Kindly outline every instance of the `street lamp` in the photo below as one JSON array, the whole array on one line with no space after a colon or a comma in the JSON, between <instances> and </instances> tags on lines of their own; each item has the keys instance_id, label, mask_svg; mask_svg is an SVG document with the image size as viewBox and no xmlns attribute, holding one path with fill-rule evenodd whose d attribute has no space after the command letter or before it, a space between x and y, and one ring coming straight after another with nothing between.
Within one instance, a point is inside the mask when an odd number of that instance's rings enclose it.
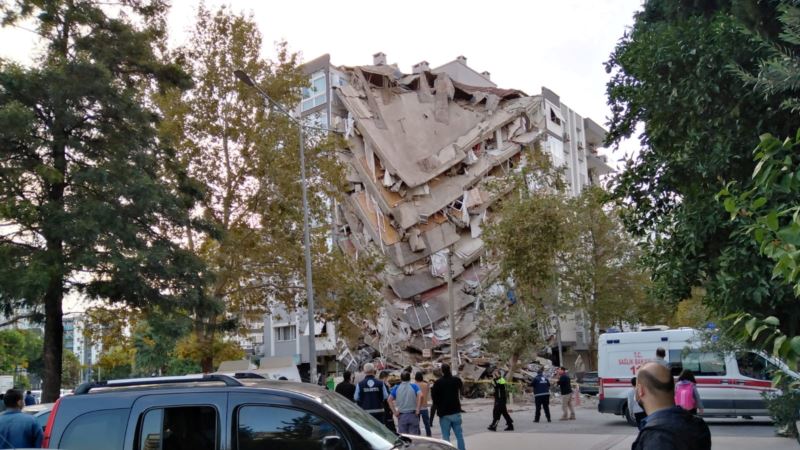
<instances>
[{"instance_id":1,"label":"street lamp","mask_svg":"<svg viewBox=\"0 0 800 450\"><path fill-rule=\"evenodd\" d=\"M315 338L315 313L310 242L309 217L309 210L307 196L307 184L305 168L304 141L304 128L329 132L334 130L304 124L279 103L275 101L263 90L242 70L235 70L234 74L240 81L253 88L265 99L268 114L270 106L274 106L278 111L290 119L298 126L299 134L299 153L301 174L304 221L304 249L306 276L307 308L309 331L309 347L310 381L315 384L317 377L317 368Z\"/></svg>"}]
</instances>

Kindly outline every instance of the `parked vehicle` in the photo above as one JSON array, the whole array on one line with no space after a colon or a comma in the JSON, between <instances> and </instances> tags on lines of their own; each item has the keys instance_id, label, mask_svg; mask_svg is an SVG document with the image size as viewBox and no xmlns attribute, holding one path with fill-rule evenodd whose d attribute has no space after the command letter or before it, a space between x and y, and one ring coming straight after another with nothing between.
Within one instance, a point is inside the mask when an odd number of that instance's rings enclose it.
<instances>
[{"instance_id":1,"label":"parked vehicle","mask_svg":"<svg viewBox=\"0 0 800 450\"><path fill-rule=\"evenodd\" d=\"M592 372L585 372L576 380L579 385L579 390L581 394L594 395L598 395L599 391L599 381L598 372L594 371Z\"/></svg>"},{"instance_id":2,"label":"parked vehicle","mask_svg":"<svg viewBox=\"0 0 800 450\"><path fill-rule=\"evenodd\" d=\"M32 415L39 425L45 430L49 417L55 403L45 403L43 404L36 404L24 407L22 412L26 414Z\"/></svg>"},{"instance_id":3,"label":"parked vehicle","mask_svg":"<svg viewBox=\"0 0 800 450\"><path fill-rule=\"evenodd\" d=\"M196 449L233 450L315 448L325 450L387 450L401 447L407 449L453 449L450 444L441 440L417 436L398 436L355 404L340 395L311 384L250 378L238 379L225 375L211 375L120 380L80 385L73 395L60 399L55 404L46 428L44 447L90 450Z\"/></svg>"},{"instance_id":4,"label":"parked vehicle","mask_svg":"<svg viewBox=\"0 0 800 450\"><path fill-rule=\"evenodd\" d=\"M654 360L656 349L662 346L667 352L667 357L673 376L677 376L683 369L691 369L696 377L698 391L704 406L703 415L716 417L769 416L762 394L775 392L771 382L772 376L777 369L796 379L800 379L800 375L789 369L784 363L765 354L750 352L723 354L702 350L700 333L693 329L683 329L616 333L607 333L600 336L598 352L599 381L600 387L598 409L601 413L611 413L624 416L630 420L627 408L626 396L631 387L630 378L635 376L637 368L647 362Z\"/></svg>"}]
</instances>

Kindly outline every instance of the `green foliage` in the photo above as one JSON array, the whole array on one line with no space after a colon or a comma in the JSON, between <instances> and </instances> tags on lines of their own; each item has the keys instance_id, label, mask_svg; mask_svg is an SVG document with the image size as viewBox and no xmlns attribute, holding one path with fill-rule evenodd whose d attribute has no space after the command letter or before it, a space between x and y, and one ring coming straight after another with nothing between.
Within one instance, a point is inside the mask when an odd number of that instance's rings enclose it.
<instances>
[{"instance_id":1,"label":"green foliage","mask_svg":"<svg viewBox=\"0 0 800 450\"><path fill-rule=\"evenodd\" d=\"M42 337L38 330L28 330L6 329L0 331L0 373L14 373L16 368L29 368L31 363L35 361L41 357L42 345Z\"/></svg>"},{"instance_id":2,"label":"green foliage","mask_svg":"<svg viewBox=\"0 0 800 450\"><path fill-rule=\"evenodd\" d=\"M236 326L229 318L233 316L244 330L249 326L248 321L259 321L272 305L292 310L304 302L304 267L301 190L297 186L300 172L298 130L290 119L278 113L268 115L263 100L253 88L239 81L233 74L234 70L243 70L276 101L286 106L299 103L301 89L309 82L298 65L298 55L290 53L285 43L277 44L275 61L264 60L260 54L262 39L253 17L233 13L225 7L212 12L201 5L190 43L178 51L176 57L194 77L195 88L186 92L171 90L155 98L166 116L161 125L161 138L175 143L182 165L190 175L203 180L206 187L201 209L193 211L214 226L215 234L187 235L193 249L203 258L215 276L207 295L224 302L226 309L193 310L196 348L183 352L200 358L204 369L211 370L211 361L220 359L213 353ZM351 314L368 317L376 309L376 299L369 283L364 283L370 264L367 259L354 264L345 262L341 254L327 251L330 228L322 226L312 229L315 295L329 318L341 319ZM335 144L318 136L306 136L306 161L311 223L326 224L330 211L329 199L336 199L343 174L334 150Z\"/></svg>"},{"instance_id":3,"label":"green foliage","mask_svg":"<svg viewBox=\"0 0 800 450\"><path fill-rule=\"evenodd\" d=\"M65 351L63 355L62 366L62 388L69 389L75 388L82 380L80 379L81 369L81 365L77 356L72 351Z\"/></svg>"},{"instance_id":4,"label":"green foliage","mask_svg":"<svg viewBox=\"0 0 800 450\"><path fill-rule=\"evenodd\" d=\"M493 262L497 264L500 270L499 278L512 284L518 301L510 307L505 300L494 299L489 301L490 305L481 328L486 349L510 360L511 371L520 358L533 355L545 345L539 326L549 322L555 308L553 291L557 278L557 257L571 238L568 217L567 199L560 189L563 185L558 171L553 168L549 158L534 148L525 157L531 162L518 176L508 181L515 184L512 193L501 202L499 211L494 214L494 222L487 227L484 234Z\"/></svg>"},{"instance_id":5,"label":"green foliage","mask_svg":"<svg viewBox=\"0 0 800 450\"><path fill-rule=\"evenodd\" d=\"M798 431L795 425L798 415L798 410L800 410L800 392L794 390L783 392L778 396L765 395L764 398L769 412L775 426L779 430L783 430L785 435L793 437L797 437Z\"/></svg>"},{"instance_id":6,"label":"green foliage","mask_svg":"<svg viewBox=\"0 0 800 450\"><path fill-rule=\"evenodd\" d=\"M646 323L660 323L669 314L669 310L652 304L647 293L650 287L649 274L642 264L640 252L630 236L624 230L616 209L606 205L607 192L598 187L586 187L580 196L570 200L567 210L567 224L571 238L559 255L559 266L560 310L565 311L579 311L589 332L588 339L591 363L597 360L594 354L597 348L597 330L625 324Z\"/></svg>"},{"instance_id":7,"label":"green foliage","mask_svg":"<svg viewBox=\"0 0 800 450\"><path fill-rule=\"evenodd\" d=\"M797 201L800 196L800 158L797 150L800 146L800 130L794 139L788 139L781 141L769 134L761 135L761 141L755 151L756 166L748 189L741 191L738 185L731 183L719 193L725 209L730 214L732 222L738 227L737 232L747 235L757 244L761 253L775 263L772 272L772 278L780 280L793 287L795 296L800 297L800 205Z\"/></svg>"},{"instance_id":8,"label":"green foliage","mask_svg":"<svg viewBox=\"0 0 800 450\"><path fill-rule=\"evenodd\" d=\"M43 399L50 402L59 396L62 369L62 303L65 293L77 292L94 299L139 306L155 304L191 307L205 301L201 288L205 282L202 263L175 240L174 229L195 228L187 213L199 195L176 161L174 152L156 134L158 115L144 99L148 92L188 87L191 81L179 67L162 59L159 46L164 40L166 5L162 0L123 2L113 8L120 14L108 14L107 6L94 2L20 0L4 3L0 11L4 27L27 19L46 43L45 52L32 67L23 67L4 61L0 62L0 141L2 169L0 176L0 219L13 231L0 237L0 303L43 310L45 317Z\"/></svg>"},{"instance_id":9,"label":"green foliage","mask_svg":"<svg viewBox=\"0 0 800 450\"><path fill-rule=\"evenodd\" d=\"M781 98L762 99L732 68L754 71L770 51L737 17L749 10L769 34L774 23L774 5L756 5L745 2L689 2L647 1L632 30L621 39L606 66L612 77L607 87L612 114L608 142L613 145L634 134L637 126L643 125L640 154L630 158L612 186L613 195L623 208L622 217L627 228L644 245L645 261L653 276L653 291L663 303L672 304L689 297L693 286L706 289L705 304L721 317L735 311L751 311L763 317L774 315L786 319L787 324L798 325L798 312L791 290L771 278L772 262L759 254L756 244L738 232L714 198L725 181L747 181L755 168L750 153L757 140L756 129L782 136L797 126L795 118L780 108Z\"/></svg>"}]
</instances>

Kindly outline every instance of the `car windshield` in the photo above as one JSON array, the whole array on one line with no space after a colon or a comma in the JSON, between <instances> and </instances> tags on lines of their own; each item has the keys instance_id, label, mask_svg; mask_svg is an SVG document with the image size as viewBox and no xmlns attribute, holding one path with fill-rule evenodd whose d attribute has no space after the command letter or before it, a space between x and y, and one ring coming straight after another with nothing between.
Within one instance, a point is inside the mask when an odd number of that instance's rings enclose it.
<instances>
[{"instance_id":1,"label":"car windshield","mask_svg":"<svg viewBox=\"0 0 800 450\"><path fill-rule=\"evenodd\" d=\"M392 432L376 419L354 403L342 396L331 392L326 392L321 398L322 403L337 413L353 427L358 431L359 435L363 437L373 448L380 449L388 449L393 447L398 437L399 436Z\"/></svg>"}]
</instances>

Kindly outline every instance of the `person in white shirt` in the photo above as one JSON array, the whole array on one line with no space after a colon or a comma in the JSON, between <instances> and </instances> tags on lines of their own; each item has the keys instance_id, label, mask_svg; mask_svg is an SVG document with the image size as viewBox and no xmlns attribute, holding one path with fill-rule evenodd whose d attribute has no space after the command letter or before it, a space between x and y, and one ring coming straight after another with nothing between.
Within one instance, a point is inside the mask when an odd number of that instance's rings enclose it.
<instances>
[{"instance_id":1,"label":"person in white shirt","mask_svg":"<svg viewBox=\"0 0 800 450\"><path fill-rule=\"evenodd\" d=\"M629 391L627 395L627 404L628 410L634 418L636 423L637 428L640 428L641 422L646 416L645 412L641 405L636 401L635 395L636 377L632 377L631 380L632 387Z\"/></svg>"}]
</instances>

